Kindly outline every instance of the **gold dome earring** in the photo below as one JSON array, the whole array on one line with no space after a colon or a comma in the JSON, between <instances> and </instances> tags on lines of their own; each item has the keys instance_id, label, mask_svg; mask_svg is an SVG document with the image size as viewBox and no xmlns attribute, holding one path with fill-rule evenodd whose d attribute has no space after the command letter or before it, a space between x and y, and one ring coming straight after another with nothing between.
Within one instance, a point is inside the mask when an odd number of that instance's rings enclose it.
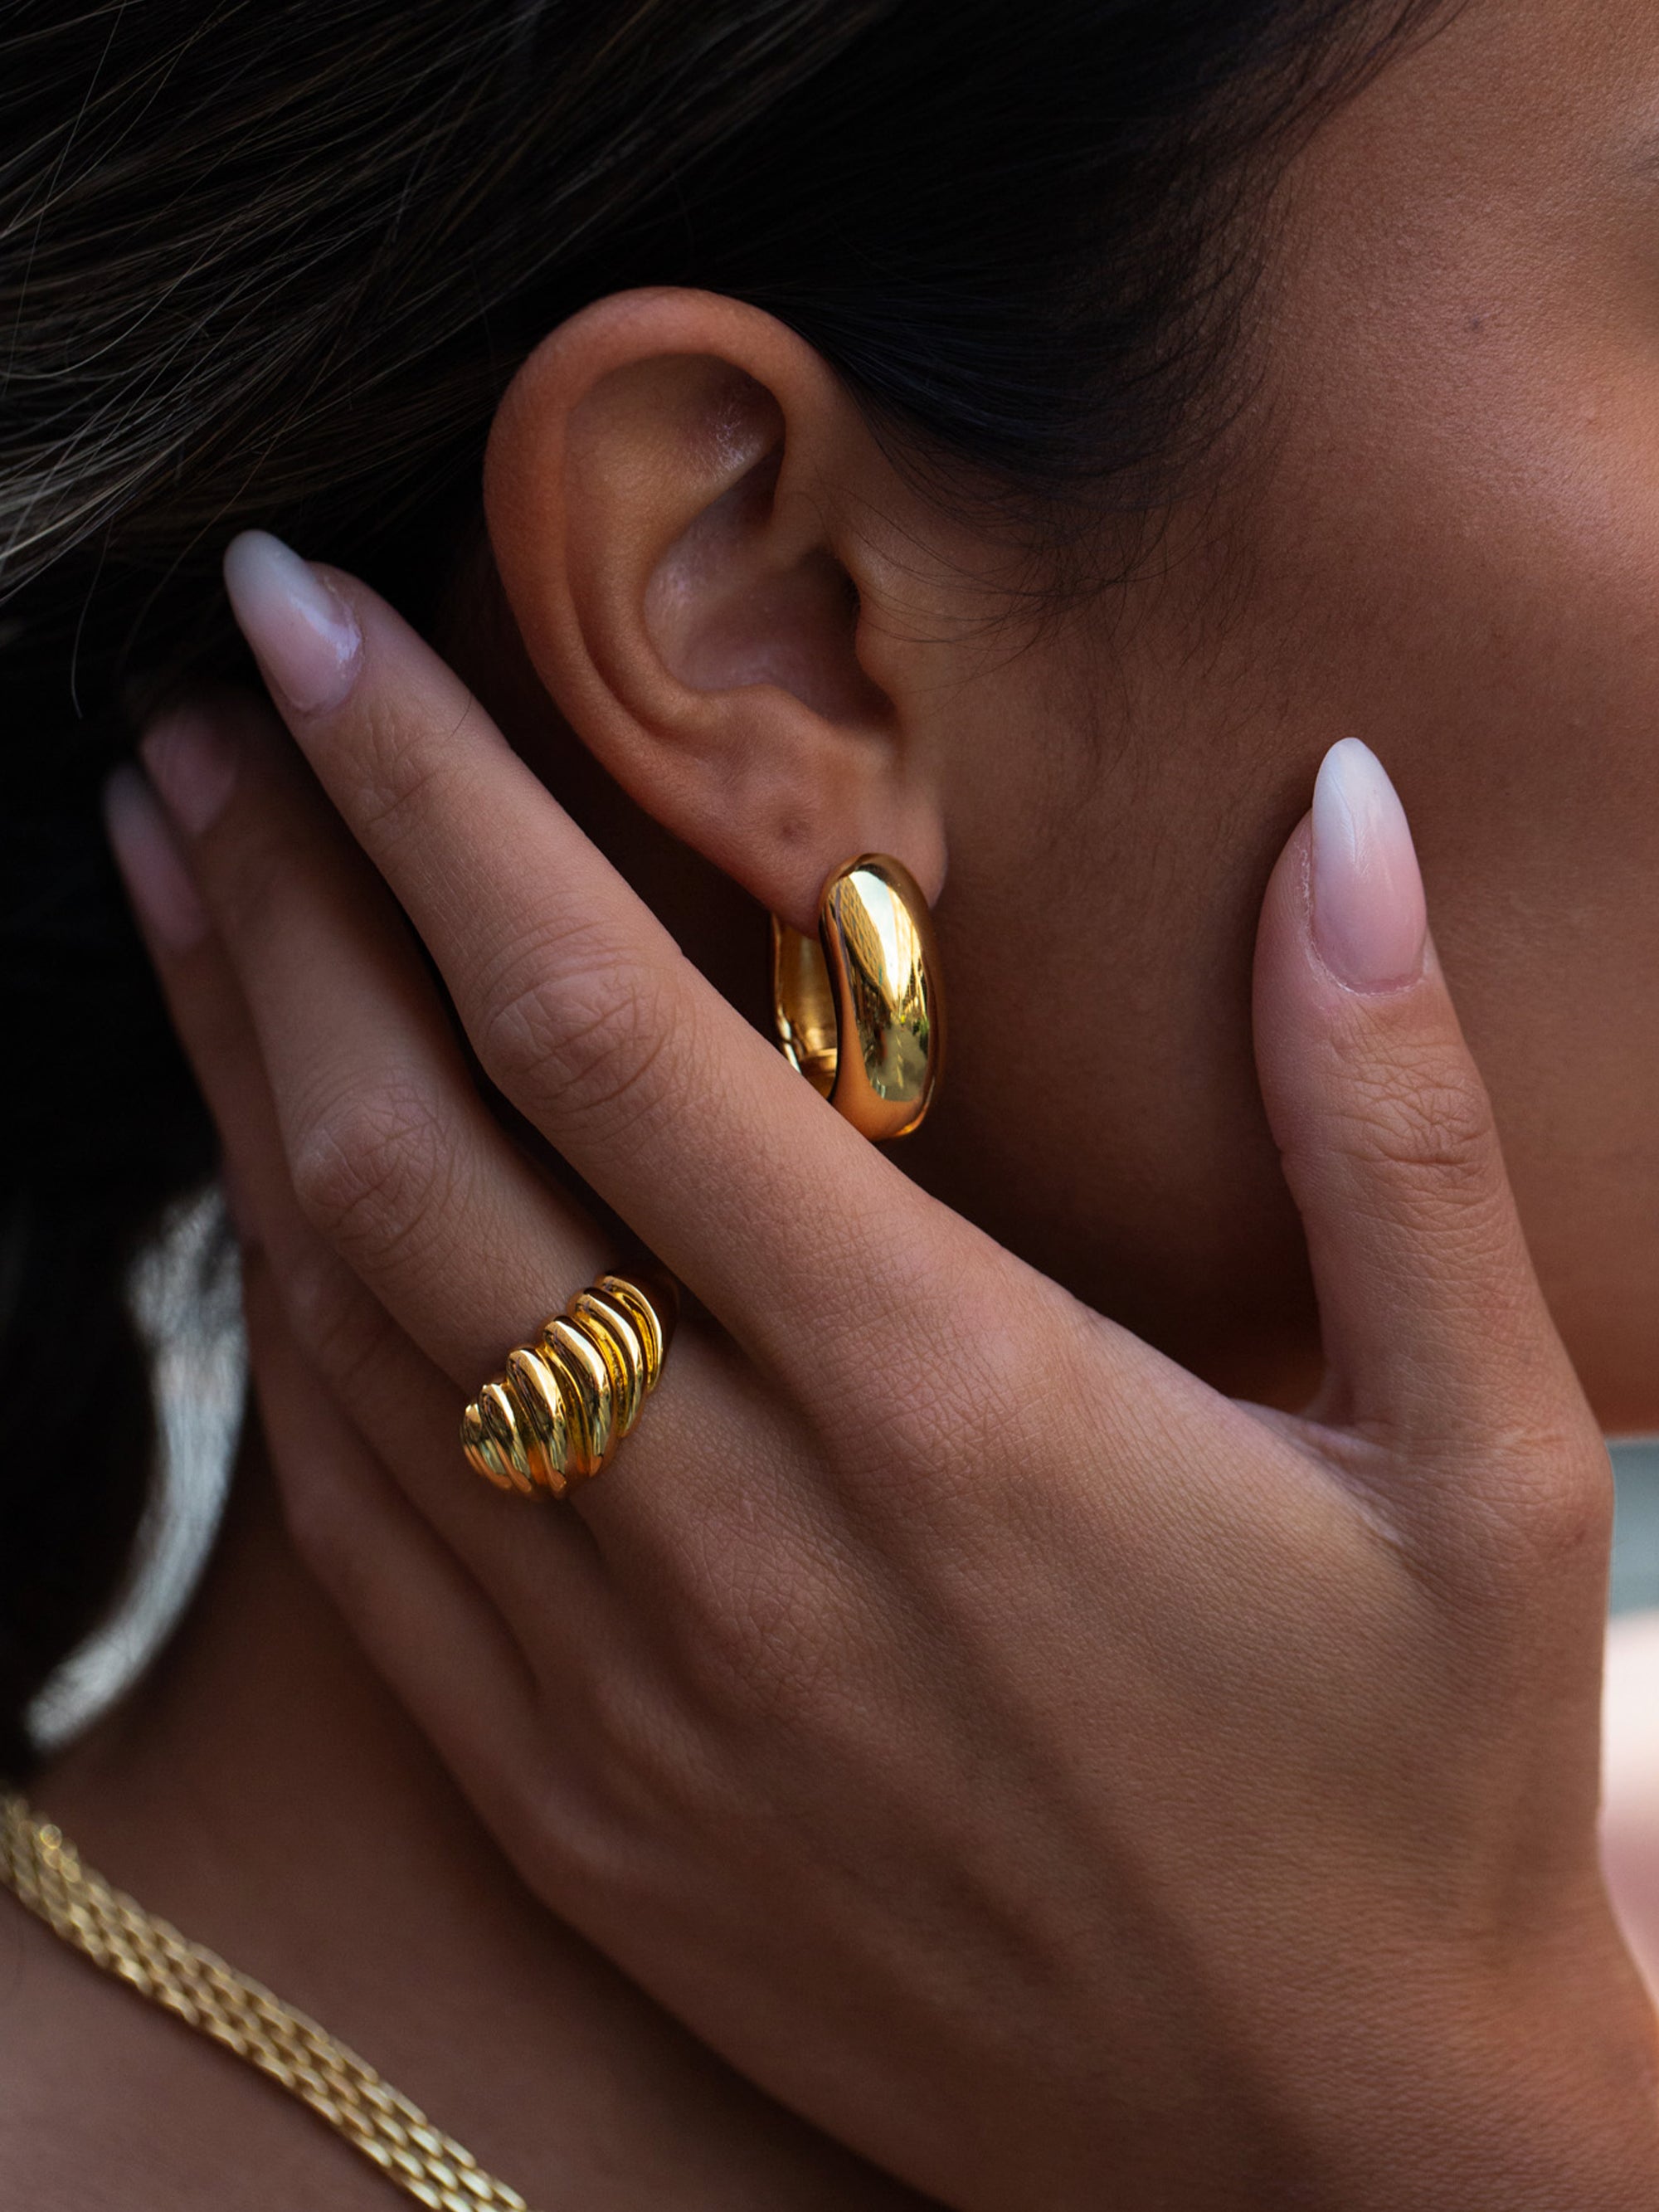
<instances>
[{"instance_id":1,"label":"gold dome earring","mask_svg":"<svg viewBox=\"0 0 1659 2212\"><path fill-rule=\"evenodd\" d=\"M927 902L909 872L890 856L865 854L830 874L819 899L817 942L772 917L774 1008L780 1042L789 1061L863 1136L878 1142L909 1134L921 1126L937 1090L944 1049L944 1014L937 945Z\"/></svg>"}]
</instances>

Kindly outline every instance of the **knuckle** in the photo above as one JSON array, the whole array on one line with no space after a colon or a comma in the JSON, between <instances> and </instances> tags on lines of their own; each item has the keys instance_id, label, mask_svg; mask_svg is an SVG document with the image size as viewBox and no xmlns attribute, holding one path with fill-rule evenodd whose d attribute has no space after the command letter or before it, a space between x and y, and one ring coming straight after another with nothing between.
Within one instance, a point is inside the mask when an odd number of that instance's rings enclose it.
<instances>
[{"instance_id":1,"label":"knuckle","mask_svg":"<svg viewBox=\"0 0 1659 2212\"><path fill-rule=\"evenodd\" d=\"M833 1605L822 1592L806 1595L770 1580L753 1580L744 1590L729 1590L726 1602L711 1610L697 1676L718 1705L747 1721L792 1728L804 1727L823 1704L836 1674L839 1633Z\"/></svg>"},{"instance_id":2,"label":"knuckle","mask_svg":"<svg viewBox=\"0 0 1659 2212\"><path fill-rule=\"evenodd\" d=\"M290 1167L296 1197L307 1221L356 1265L372 1268L384 1264L451 1204L462 1166L450 1133L443 1127L429 1101L416 1085L381 1081L343 1090L315 1115L292 1147Z\"/></svg>"},{"instance_id":3,"label":"knuckle","mask_svg":"<svg viewBox=\"0 0 1659 2212\"><path fill-rule=\"evenodd\" d=\"M456 756L453 740L476 710L477 702L468 692L445 743L413 742L405 720L391 703L370 699L359 710L355 744L340 764L351 781L342 796L341 808L359 836L382 854L392 851L429 818L452 777Z\"/></svg>"},{"instance_id":4,"label":"knuckle","mask_svg":"<svg viewBox=\"0 0 1659 2212\"><path fill-rule=\"evenodd\" d=\"M1587 1408L1522 1409L1507 1420L1490 1422L1438 1462L1439 1487L1452 1505L1452 1540L1440 1553L1440 1568L1458 1588L1506 1620L1534 1619L1540 1595L1549 1592L1572 1602L1604 1578L1613 1533L1614 1490L1611 1462L1604 1443Z\"/></svg>"},{"instance_id":5,"label":"knuckle","mask_svg":"<svg viewBox=\"0 0 1659 2212\"><path fill-rule=\"evenodd\" d=\"M640 1679L615 1679L591 1686L585 1717L600 1752L604 1777L611 1792L611 1809L631 1814L631 1823L645 1826L675 1819L697 1802L708 1780L707 1759L701 1755L701 1733L690 1712L677 1700L664 1698L655 1685Z\"/></svg>"},{"instance_id":6,"label":"knuckle","mask_svg":"<svg viewBox=\"0 0 1659 2212\"><path fill-rule=\"evenodd\" d=\"M389 1317L357 1278L333 1252L319 1245L283 1268L281 1290L285 1319L296 1342L337 1394L348 1396L363 1388L375 1375L392 1331Z\"/></svg>"},{"instance_id":7,"label":"knuckle","mask_svg":"<svg viewBox=\"0 0 1659 2212\"><path fill-rule=\"evenodd\" d=\"M823 1723L867 1634L867 1592L861 1597L834 1538L825 1530L744 1514L745 1542L734 1541L732 1527L721 1516L693 1540L680 1565L684 1589L695 1598L687 1624L672 1635L674 1674L688 1712L710 1737L738 1739L757 1726L811 1733Z\"/></svg>"},{"instance_id":8,"label":"knuckle","mask_svg":"<svg viewBox=\"0 0 1659 2212\"><path fill-rule=\"evenodd\" d=\"M564 935L551 943L544 936L520 949L484 1000L489 1008L474 1041L480 1060L493 1080L511 1097L544 1102L556 1111L562 1124L602 1119L614 1130L653 1111L662 1091L659 1065L670 1033L668 993L663 975L603 939Z\"/></svg>"},{"instance_id":9,"label":"knuckle","mask_svg":"<svg viewBox=\"0 0 1659 2212\"><path fill-rule=\"evenodd\" d=\"M1510 1440L1506 1453L1506 1539L1500 1549L1509 1563L1528 1578L1557 1577L1581 1569L1601 1575L1611 1542L1614 1496L1611 1464L1603 1443L1588 1422L1571 1428L1547 1423Z\"/></svg>"},{"instance_id":10,"label":"knuckle","mask_svg":"<svg viewBox=\"0 0 1659 2212\"><path fill-rule=\"evenodd\" d=\"M1477 1198L1490 1190L1498 1172L1497 1138L1487 1097L1473 1070L1438 1063L1397 1065L1361 1084L1348 1103L1345 1115L1350 1150L1368 1164L1401 1173L1432 1189L1438 1199Z\"/></svg>"}]
</instances>

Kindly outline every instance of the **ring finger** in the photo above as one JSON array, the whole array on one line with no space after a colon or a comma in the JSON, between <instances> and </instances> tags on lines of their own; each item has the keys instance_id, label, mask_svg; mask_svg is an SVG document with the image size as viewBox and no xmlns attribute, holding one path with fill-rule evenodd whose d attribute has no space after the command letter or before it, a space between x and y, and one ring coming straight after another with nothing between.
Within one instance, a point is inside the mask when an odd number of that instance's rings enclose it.
<instances>
[{"instance_id":1,"label":"ring finger","mask_svg":"<svg viewBox=\"0 0 1659 2212\"><path fill-rule=\"evenodd\" d=\"M109 806L112 836L178 1030L219 1131L243 1237L283 1310L286 1331L313 1367L313 1391L330 1395L408 1498L404 1511L424 1522L453 1554L458 1603L489 1593L514 1621L534 1621L551 1608L561 1620L599 1600L599 1567L578 1526L543 1522L529 1538L504 1526L495 1496L465 1477L454 1444L454 1389L301 1216L287 1173L272 1100L246 1005L219 940L211 934L181 869L152 797L136 775L112 786ZM339 1473L299 1470L310 1490L297 1504L301 1519L331 1549L333 1527L367 1525L346 1499L312 1495L319 1480L338 1487Z\"/></svg>"},{"instance_id":2,"label":"ring finger","mask_svg":"<svg viewBox=\"0 0 1659 2212\"><path fill-rule=\"evenodd\" d=\"M395 1324L454 1382L473 1389L576 1287L616 1261L594 1224L522 1156L483 1104L397 908L337 825L271 715L240 696L174 714L145 739L145 760L191 844L191 866L252 1015L294 1190L288 1205L321 1248L341 1254ZM706 1520L767 1425L732 1353L691 1328L675 1346L672 1421L656 1403L604 1484L574 1493L608 1552L624 1543L676 1553L689 1514ZM494 1557L520 1559L518 1519L483 1493ZM440 1426L456 1483L464 1484L452 1401ZM433 1395L419 1394L429 1451Z\"/></svg>"}]
</instances>

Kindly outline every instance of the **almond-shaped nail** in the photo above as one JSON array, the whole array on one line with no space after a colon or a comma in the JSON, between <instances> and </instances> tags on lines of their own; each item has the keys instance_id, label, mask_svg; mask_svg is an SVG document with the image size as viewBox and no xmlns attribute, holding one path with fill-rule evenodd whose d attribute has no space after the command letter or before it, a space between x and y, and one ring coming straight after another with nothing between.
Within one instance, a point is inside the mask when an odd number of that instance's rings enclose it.
<instances>
[{"instance_id":1,"label":"almond-shaped nail","mask_svg":"<svg viewBox=\"0 0 1659 2212\"><path fill-rule=\"evenodd\" d=\"M271 534L257 531L239 534L228 549L223 563L226 586L235 617L272 686L289 705L305 714L337 709L352 690L362 660L362 637L356 618L342 597L312 565Z\"/></svg>"},{"instance_id":2,"label":"almond-shaped nail","mask_svg":"<svg viewBox=\"0 0 1659 2212\"><path fill-rule=\"evenodd\" d=\"M1391 781L1376 755L1359 738L1341 740L1328 752L1318 773L1312 809L1311 902L1314 944L1336 978L1357 991L1373 992L1400 988L1422 974L1427 933L1426 908L1421 877L1406 814Z\"/></svg>"},{"instance_id":3,"label":"almond-shaped nail","mask_svg":"<svg viewBox=\"0 0 1659 2212\"><path fill-rule=\"evenodd\" d=\"M143 734L138 748L152 785L174 820L190 838L201 837L222 814L234 787L237 769L237 744L229 726L209 709L185 704L163 712Z\"/></svg>"},{"instance_id":4,"label":"almond-shaped nail","mask_svg":"<svg viewBox=\"0 0 1659 2212\"><path fill-rule=\"evenodd\" d=\"M209 933L209 920L169 822L144 776L136 768L125 764L116 769L106 787L103 801L106 830L119 870L135 908L149 934L166 951L178 955L189 951Z\"/></svg>"}]
</instances>

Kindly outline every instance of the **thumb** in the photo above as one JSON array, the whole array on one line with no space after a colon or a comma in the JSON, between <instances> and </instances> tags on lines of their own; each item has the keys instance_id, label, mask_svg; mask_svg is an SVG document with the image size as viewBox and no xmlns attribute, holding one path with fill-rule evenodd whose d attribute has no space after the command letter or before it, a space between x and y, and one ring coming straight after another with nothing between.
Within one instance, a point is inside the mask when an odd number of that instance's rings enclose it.
<instances>
[{"instance_id":1,"label":"thumb","mask_svg":"<svg viewBox=\"0 0 1659 2212\"><path fill-rule=\"evenodd\" d=\"M1462 1036L1429 934L1422 882L1406 814L1382 765L1361 741L1350 738L1331 749L1319 772L1312 810L1289 841L1267 890L1258 942L1254 1006L1261 1089L1291 1189L1302 1213L1319 1301L1330 1381L1320 1415L1393 1445L1474 1455L1497 1477L1504 1440L1573 1435L1582 1440L1586 1410L1531 1267L1511 1196L1487 1094Z\"/></svg>"}]
</instances>

